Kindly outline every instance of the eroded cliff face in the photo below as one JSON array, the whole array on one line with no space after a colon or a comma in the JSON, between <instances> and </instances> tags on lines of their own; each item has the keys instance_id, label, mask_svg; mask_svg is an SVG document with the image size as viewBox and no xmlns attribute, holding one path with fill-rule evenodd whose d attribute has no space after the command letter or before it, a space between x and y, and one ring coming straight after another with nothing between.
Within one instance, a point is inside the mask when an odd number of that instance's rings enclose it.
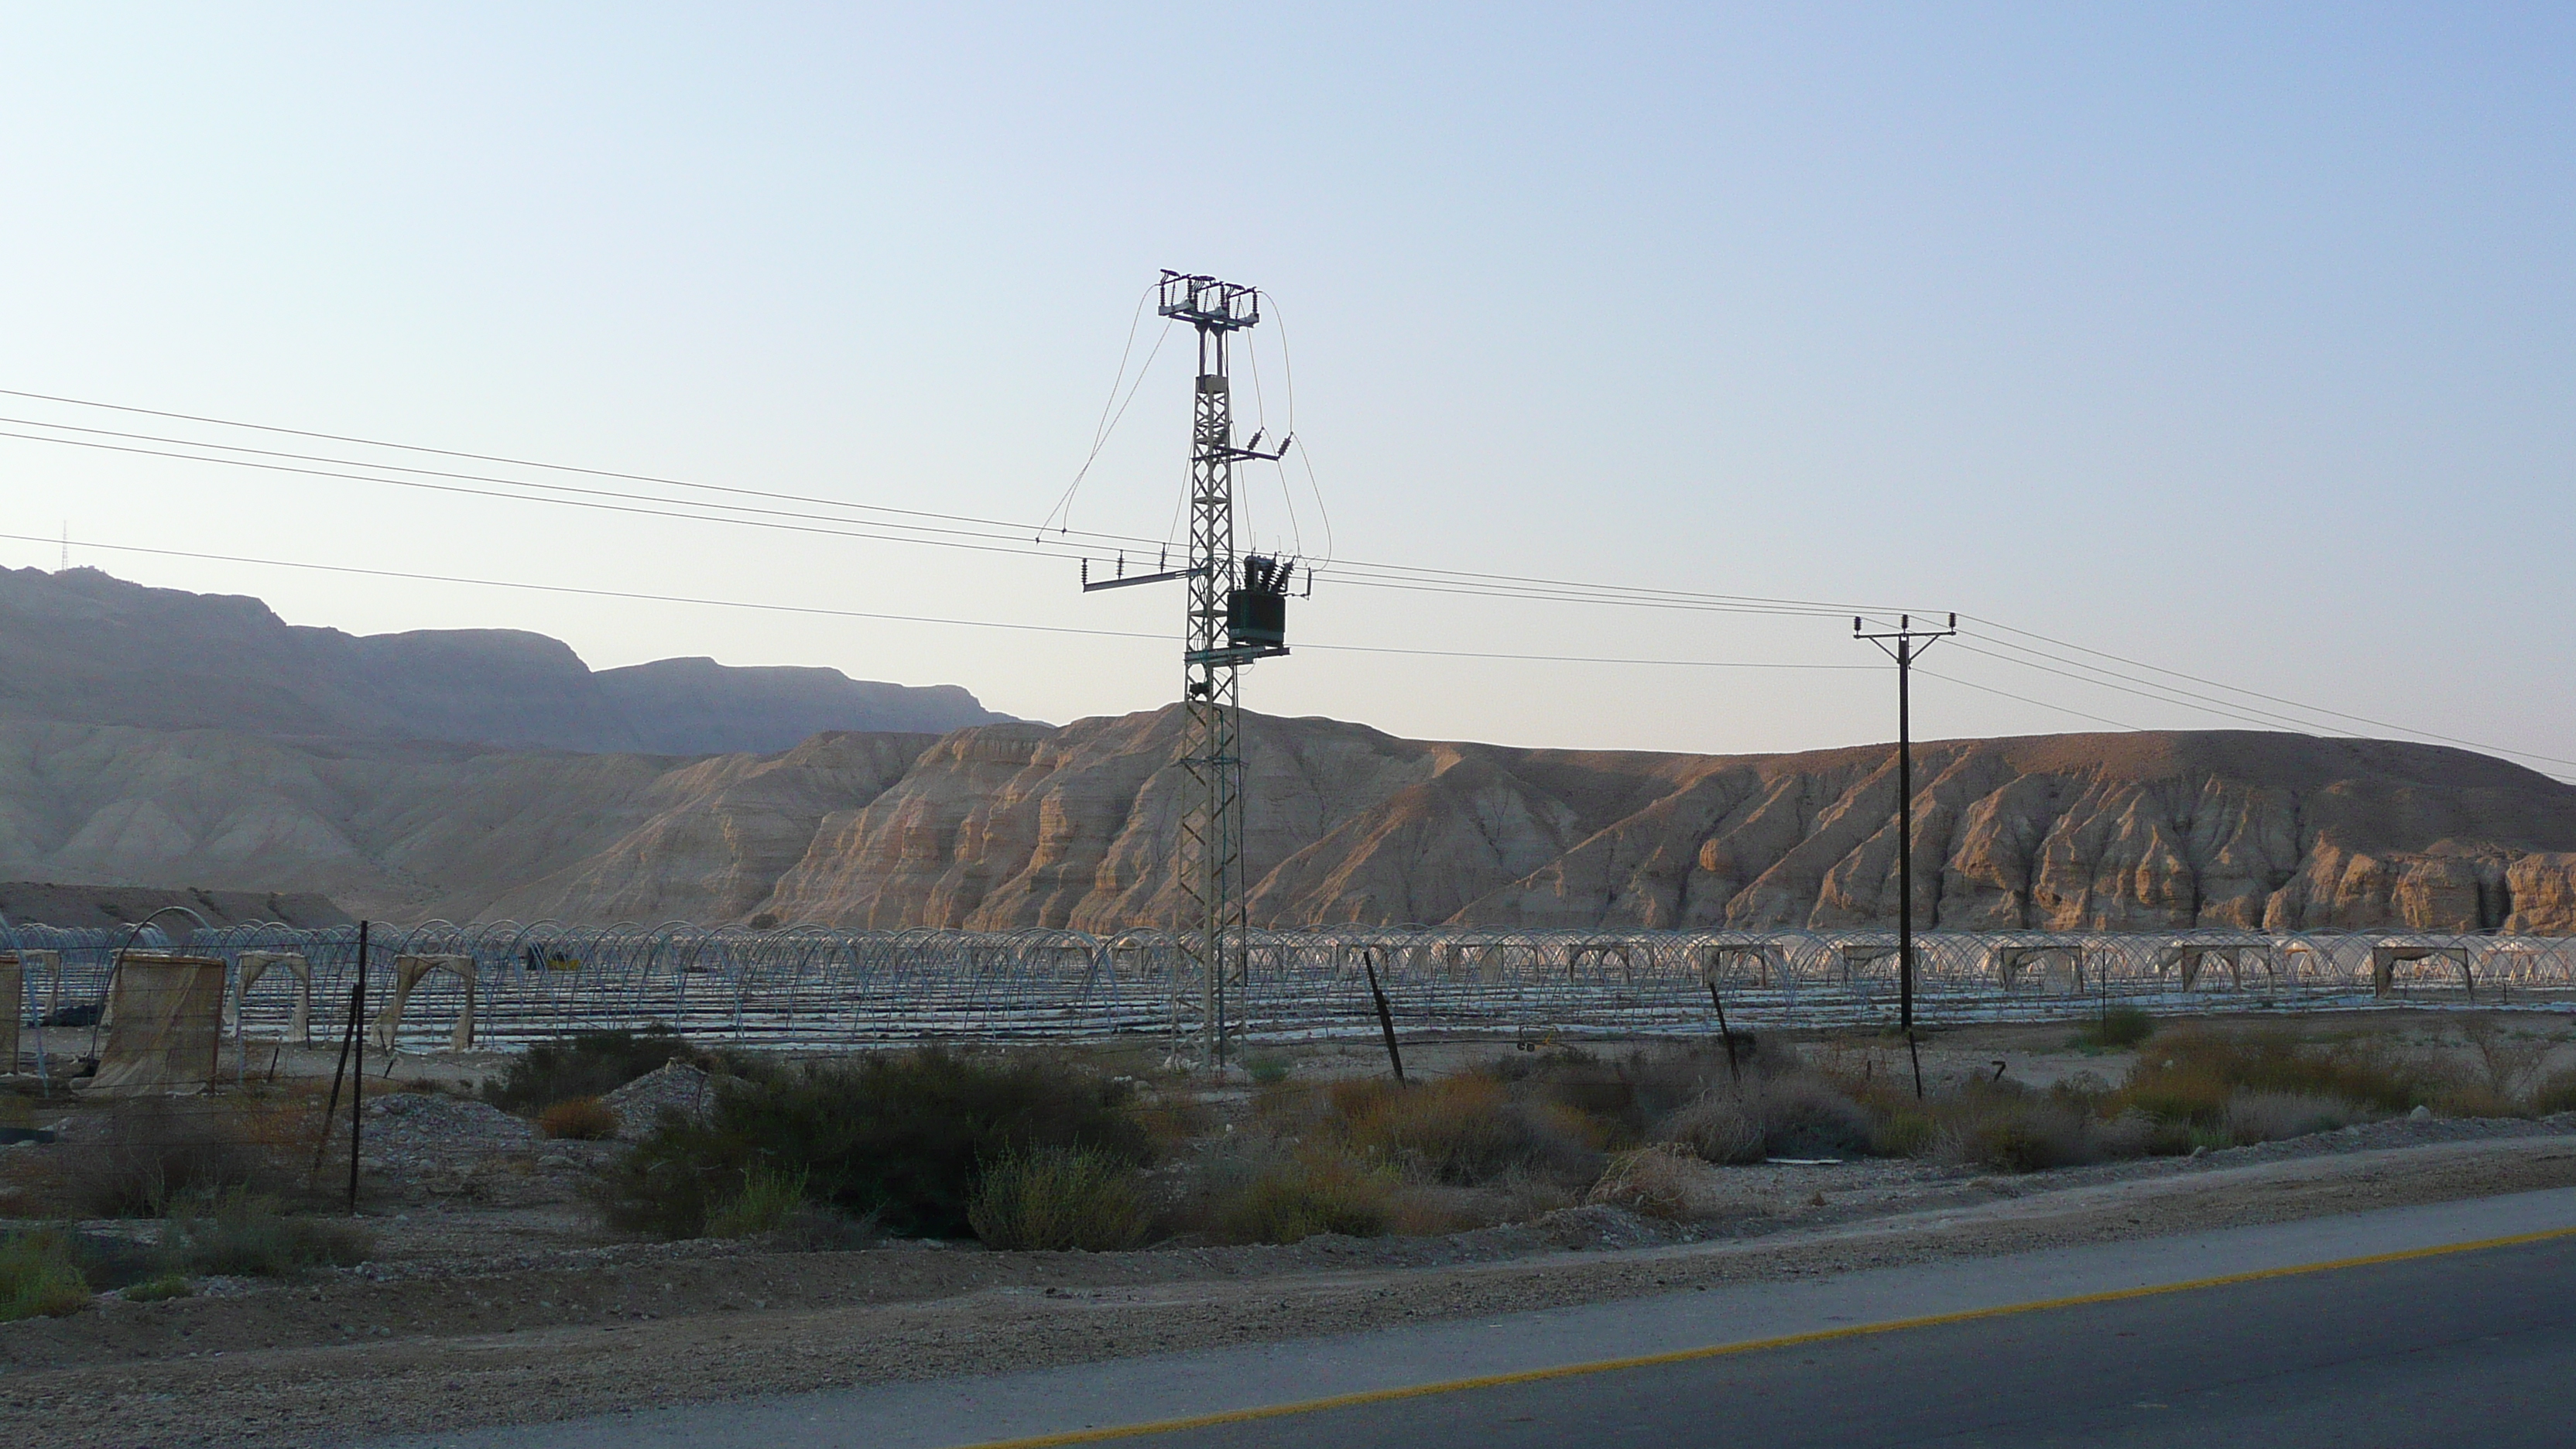
<instances>
[{"instance_id":1,"label":"eroded cliff face","mask_svg":"<svg viewBox=\"0 0 2576 1449\"><path fill-rule=\"evenodd\" d=\"M2237 732L2059 736L1930 744L1916 750L1917 921L1957 929L2367 928L2576 930L2576 848L2576 790L2497 760L2437 747ZM1521 927L1861 927L1891 923L1897 911L1894 758L1884 746L1756 758L1552 751L1406 741L1335 721L1246 717L1248 867L1252 919L1267 924L1442 922ZM1173 919L1170 843L1183 797L1176 715L1167 711L1063 727L999 726L952 733L870 804L831 816L761 911L854 926L1067 927L1094 930Z\"/></svg>"},{"instance_id":2,"label":"eroded cliff face","mask_svg":"<svg viewBox=\"0 0 2576 1449\"><path fill-rule=\"evenodd\" d=\"M864 928L1059 926L1098 931L1174 920L1173 844L1187 789L1175 710L1065 725L996 724L935 735L826 733L779 754L676 757L385 743L325 745L228 733L0 721L0 877L328 893L355 909L402 918L817 922ZM2202 926L2576 932L2576 789L2500 761L2442 747L2222 732L2054 736L1917 746L1915 911L1926 928L2147 930ZM1536 750L1404 740L1338 721L1245 716L1250 916L1260 924L1437 923L1569 928L1856 927L1890 924L1897 913L1894 760L1887 746L1748 757Z\"/></svg>"}]
</instances>

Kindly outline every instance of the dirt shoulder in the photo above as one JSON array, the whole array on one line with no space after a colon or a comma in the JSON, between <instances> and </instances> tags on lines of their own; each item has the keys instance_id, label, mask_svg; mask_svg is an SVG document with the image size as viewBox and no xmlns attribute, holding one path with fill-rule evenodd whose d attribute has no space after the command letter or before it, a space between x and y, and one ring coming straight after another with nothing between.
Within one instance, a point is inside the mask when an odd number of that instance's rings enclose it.
<instances>
[{"instance_id":1,"label":"dirt shoulder","mask_svg":"<svg viewBox=\"0 0 2576 1449\"><path fill-rule=\"evenodd\" d=\"M792 1255L713 1245L625 1245L363 1269L314 1282L0 1326L0 1418L23 1445L308 1445L410 1431L549 1420L658 1405L1034 1368L1610 1300L1684 1288L2146 1237L2576 1185L2576 1135L2563 1124L2418 1124L2455 1140L2381 1146L2358 1134L2129 1169L1952 1181L1898 1211L1856 1203L1860 1217L1750 1220L1718 1240L1675 1241L1670 1229L1603 1207L1558 1214L1544 1225L1409 1244L1318 1239L1294 1248L1008 1255L922 1246Z\"/></svg>"}]
</instances>

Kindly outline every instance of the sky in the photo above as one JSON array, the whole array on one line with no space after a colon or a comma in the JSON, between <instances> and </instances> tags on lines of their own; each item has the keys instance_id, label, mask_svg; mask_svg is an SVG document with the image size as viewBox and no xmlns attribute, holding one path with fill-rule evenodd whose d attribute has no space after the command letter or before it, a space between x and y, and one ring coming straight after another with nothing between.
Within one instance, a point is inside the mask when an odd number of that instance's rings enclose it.
<instances>
[{"instance_id":1,"label":"sky","mask_svg":"<svg viewBox=\"0 0 2576 1449\"><path fill-rule=\"evenodd\" d=\"M1241 477L1244 541L1322 564L1291 612L1292 655L1246 673L1246 706L1435 737L1588 748L1770 752L1892 738L1894 670L1850 631L1854 608L1966 616L1914 680L1918 738L2113 728L2281 727L2467 741L2576 777L2576 637L2565 626L2576 451L2576 11L2549 5L1265 6L105 5L0 10L0 187L0 564L89 565L154 585L264 597L287 621L361 631L509 627L560 636L596 668L682 654L972 688L993 709L1054 721L1156 707L1179 692L1177 588L1079 591L1083 534L1172 537L1188 443L1189 342L1138 305L1163 267L1262 287L1237 411L1297 448ZM254 432L87 402L791 496L797 503ZM1554 596L1606 586L1813 603L1789 612L1635 607ZM529 483L777 508L764 529L668 501L531 502ZM937 546L870 535L909 517L851 507L982 518ZM205 463L209 442L334 460L298 473ZM1585 585L1389 588L1388 567Z\"/></svg>"}]
</instances>

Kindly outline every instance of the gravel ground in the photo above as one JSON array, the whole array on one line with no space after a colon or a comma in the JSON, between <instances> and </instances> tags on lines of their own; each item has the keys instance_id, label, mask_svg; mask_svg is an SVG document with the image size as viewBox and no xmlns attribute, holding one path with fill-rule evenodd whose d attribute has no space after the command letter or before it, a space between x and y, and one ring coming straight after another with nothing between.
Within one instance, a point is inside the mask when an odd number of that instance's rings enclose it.
<instances>
[{"instance_id":1,"label":"gravel ground","mask_svg":"<svg viewBox=\"0 0 2576 1449\"><path fill-rule=\"evenodd\" d=\"M2402 1120L2192 1159L2115 1165L2014 1178L1968 1177L1893 1163L1727 1169L1744 1192L1778 1209L1718 1224L1674 1225L1603 1205L1568 1210L1526 1225L1424 1240L1315 1239L1290 1247L1173 1249L1121 1254L1011 1254L921 1245L790 1255L741 1244L583 1245L572 1209L409 1213L383 1220L385 1260L307 1282L148 1305L118 1303L69 1319L0 1325L0 1422L18 1445L307 1445L408 1430L555 1418L657 1404L1032 1367L1614 1299L1699 1284L1812 1275L1943 1257L1976 1256L2576 1184L2576 1118L2533 1123Z\"/></svg>"}]
</instances>

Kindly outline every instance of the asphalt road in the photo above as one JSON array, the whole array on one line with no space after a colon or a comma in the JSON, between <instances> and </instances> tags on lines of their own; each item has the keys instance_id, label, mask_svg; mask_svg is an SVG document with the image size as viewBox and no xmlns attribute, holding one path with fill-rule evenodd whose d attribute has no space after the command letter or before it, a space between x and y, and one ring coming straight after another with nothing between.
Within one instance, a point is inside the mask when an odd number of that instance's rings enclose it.
<instances>
[{"instance_id":1,"label":"asphalt road","mask_svg":"<svg viewBox=\"0 0 2576 1449\"><path fill-rule=\"evenodd\" d=\"M1578 1446L2165 1445L2576 1445L2576 1189L2560 1189L1976 1259L1945 1259L1309 1339L1254 1343L985 1376L905 1382L371 1441L370 1449L941 1449L1098 1443L1147 1449L1208 1445ZM1718 1245L1650 1251L1637 1260L1731 1249Z\"/></svg>"},{"instance_id":2,"label":"asphalt road","mask_svg":"<svg viewBox=\"0 0 2576 1449\"><path fill-rule=\"evenodd\" d=\"M1510 1449L1514 1446L1762 1446L2250 1446L2576 1445L2576 1237L2544 1242L2026 1312L1669 1363L1410 1397L1101 1441L1173 1448L1332 1445L1339 1449Z\"/></svg>"}]
</instances>

